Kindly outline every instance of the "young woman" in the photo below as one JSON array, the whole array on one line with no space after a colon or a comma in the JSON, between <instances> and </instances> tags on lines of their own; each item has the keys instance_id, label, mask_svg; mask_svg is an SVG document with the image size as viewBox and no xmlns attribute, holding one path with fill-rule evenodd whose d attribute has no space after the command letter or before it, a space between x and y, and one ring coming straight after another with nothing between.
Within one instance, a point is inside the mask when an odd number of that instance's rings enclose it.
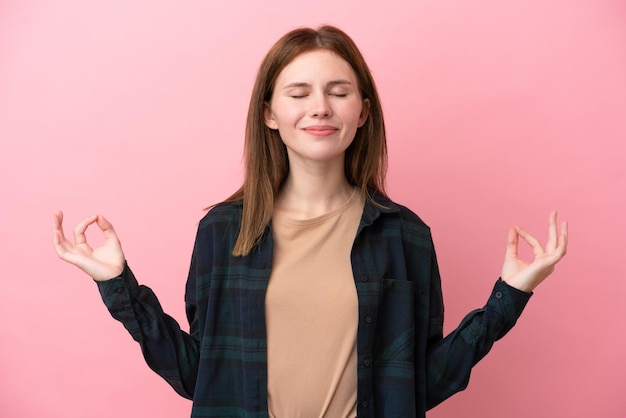
<instances>
[{"instance_id":1,"label":"young woman","mask_svg":"<svg viewBox=\"0 0 626 418\"><path fill-rule=\"evenodd\" d=\"M559 234L555 212L550 215L547 246L519 228L510 229L503 269L485 306L468 314L455 331L443 339L443 306L439 273L429 228L412 211L391 201L385 194L386 143L381 104L368 68L352 39L336 28L327 26L317 29L297 29L285 35L271 49L261 65L253 91L247 121L245 149L246 168L244 184L232 197L212 208L200 222L186 288L186 308L191 330L187 334L163 311L151 289L139 285L125 261L120 242L111 224L99 214L85 219L74 229L74 243L64 237L61 211L53 217L54 246L60 258L77 266L96 280L106 306L140 344L147 363L180 394L193 400L192 417L424 417L425 411L466 387L471 369L515 323L535 287L547 277L567 250L567 225L563 223ZM84 231L95 222L107 239L102 247L90 248ZM532 247L535 259L528 264L517 257L519 237Z\"/></svg>"}]
</instances>

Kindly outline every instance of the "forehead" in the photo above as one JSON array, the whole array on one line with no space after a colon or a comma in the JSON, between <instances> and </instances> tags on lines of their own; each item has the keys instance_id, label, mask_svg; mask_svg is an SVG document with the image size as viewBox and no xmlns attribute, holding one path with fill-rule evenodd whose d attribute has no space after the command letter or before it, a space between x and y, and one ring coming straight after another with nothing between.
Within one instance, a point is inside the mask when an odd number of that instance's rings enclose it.
<instances>
[{"instance_id":1,"label":"forehead","mask_svg":"<svg viewBox=\"0 0 626 418\"><path fill-rule=\"evenodd\" d=\"M357 79L355 73L349 63L334 52L323 49L319 49L298 55L286 66L280 72L276 82L277 86L296 82L312 84L319 83L324 83L335 80L344 79L352 82L356 84Z\"/></svg>"}]
</instances>

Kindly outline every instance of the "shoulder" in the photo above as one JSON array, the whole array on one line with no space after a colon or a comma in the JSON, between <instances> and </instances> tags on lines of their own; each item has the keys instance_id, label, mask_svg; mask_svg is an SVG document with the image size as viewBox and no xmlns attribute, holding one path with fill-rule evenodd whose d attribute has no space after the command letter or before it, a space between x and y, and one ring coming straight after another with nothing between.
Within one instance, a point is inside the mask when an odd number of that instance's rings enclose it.
<instances>
[{"instance_id":1,"label":"shoulder","mask_svg":"<svg viewBox=\"0 0 626 418\"><path fill-rule=\"evenodd\" d=\"M379 206L378 210L380 214L380 219L395 219L399 221L403 229L406 228L415 230L425 234L430 235L430 227L411 209L386 197L379 194L372 195L374 202L369 204Z\"/></svg>"},{"instance_id":2,"label":"shoulder","mask_svg":"<svg viewBox=\"0 0 626 418\"><path fill-rule=\"evenodd\" d=\"M214 226L226 223L230 224L234 223L239 224L241 219L242 209L242 202L223 202L217 204L209 209L208 211L199 222L199 228L202 229L210 226Z\"/></svg>"},{"instance_id":3,"label":"shoulder","mask_svg":"<svg viewBox=\"0 0 626 418\"><path fill-rule=\"evenodd\" d=\"M428 250L432 249L433 243L431 231L429 226L414 212L410 209L402 205L396 204L399 209L399 216L401 224L401 233L404 245L412 247L416 246Z\"/></svg>"},{"instance_id":4,"label":"shoulder","mask_svg":"<svg viewBox=\"0 0 626 418\"><path fill-rule=\"evenodd\" d=\"M387 197L379 195L374 195L374 203L369 204L377 209L378 215L373 222L373 226L377 224L381 239L393 240L401 243L403 250L414 254L421 253L431 253L434 248L433 240L430 228L414 211L403 205L393 201Z\"/></svg>"},{"instance_id":5,"label":"shoulder","mask_svg":"<svg viewBox=\"0 0 626 418\"><path fill-rule=\"evenodd\" d=\"M228 257L233 248L240 230L241 220L242 205L237 203L225 202L216 205L209 209L199 222L196 236L195 247L197 258L203 262L208 262L216 257Z\"/></svg>"},{"instance_id":6,"label":"shoulder","mask_svg":"<svg viewBox=\"0 0 626 418\"><path fill-rule=\"evenodd\" d=\"M414 227L421 228L426 230L430 230L430 227L423 221L421 217L417 215L417 214L407 207L399 204L395 204L399 209L400 217L405 224L410 225Z\"/></svg>"},{"instance_id":7,"label":"shoulder","mask_svg":"<svg viewBox=\"0 0 626 418\"><path fill-rule=\"evenodd\" d=\"M209 209L199 222L196 238L196 242L206 245L211 242L221 247L226 246L231 251L239 233L241 224L242 204L238 202L222 202Z\"/></svg>"},{"instance_id":8,"label":"shoulder","mask_svg":"<svg viewBox=\"0 0 626 418\"><path fill-rule=\"evenodd\" d=\"M406 266L410 265L416 268L425 268L430 265L427 261L431 260L434 248L430 227L414 211L403 205L393 201L387 197L379 195L373 195L373 202L368 202L364 213L363 232L365 237L378 249L384 249L384 253L395 254L391 257L399 257L403 253Z\"/></svg>"}]
</instances>

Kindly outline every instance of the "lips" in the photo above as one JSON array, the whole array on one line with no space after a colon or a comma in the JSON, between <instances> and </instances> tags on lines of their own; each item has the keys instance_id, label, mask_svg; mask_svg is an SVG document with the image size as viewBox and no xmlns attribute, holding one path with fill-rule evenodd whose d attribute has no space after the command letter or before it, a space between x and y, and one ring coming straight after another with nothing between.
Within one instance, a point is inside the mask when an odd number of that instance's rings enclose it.
<instances>
[{"instance_id":1,"label":"lips","mask_svg":"<svg viewBox=\"0 0 626 418\"><path fill-rule=\"evenodd\" d=\"M305 128L303 130L308 133L315 136L326 136L331 135L338 131L338 129L332 126L313 126Z\"/></svg>"}]
</instances>

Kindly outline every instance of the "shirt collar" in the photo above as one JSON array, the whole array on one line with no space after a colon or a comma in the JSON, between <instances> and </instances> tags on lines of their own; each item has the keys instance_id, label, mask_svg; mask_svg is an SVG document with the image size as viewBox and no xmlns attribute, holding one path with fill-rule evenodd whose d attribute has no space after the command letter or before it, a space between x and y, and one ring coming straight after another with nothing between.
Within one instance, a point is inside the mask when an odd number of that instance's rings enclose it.
<instances>
[{"instance_id":1,"label":"shirt collar","mask_svg":"<svg viewBox=\"0 0 626 418\"><path fill-rule=\"evenodd\" d=\"M400 212L400 207L394 203L386 196L379 192L370 190L369 195L372 199L366 198L362 219L359 227L359 231L364 227L371 225L381 214Z\"/></svg>"}]
</instances>

